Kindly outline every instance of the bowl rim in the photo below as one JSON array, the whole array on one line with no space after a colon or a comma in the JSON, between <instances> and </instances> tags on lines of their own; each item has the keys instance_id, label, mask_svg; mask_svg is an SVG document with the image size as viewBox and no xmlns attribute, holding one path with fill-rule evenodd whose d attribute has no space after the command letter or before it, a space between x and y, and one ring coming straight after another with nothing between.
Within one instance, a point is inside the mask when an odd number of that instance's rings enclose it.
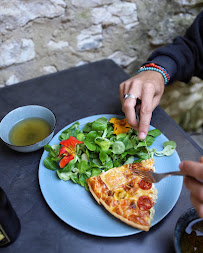
<instances>
[{"instance_id":1,"label":"bowl rim","mask_svg":"<svg viewBox=\"0 0 203 253\"><path fill-rule=\"evenodd\" d=\"M37 144L38 144L43 141L51 135L53 134L56 128L56 122L57 122L55 113L53 111L46 107L45 106L37 105L31 104L33 105L30 105L20 106L12 110L5 115L0 122L1 125L2 120L9 114L14 111L21 108L34 106L39 107L46 109L53 114L54 118L55 121L50 133L50 134L43 139L42 140L30 145L15 145L11 143L9 143L5 141L1 138L1 135L0 138L5 144L10 146L11 147L21 148L32 147L36 145ZM30 118L32 118L31 116Z\"/></svg>"},{"instance_id":2,"label":"bowl rim","mask_svg":"<svg viewBox=\"0 0 203 253\"><path fill-rule=\"evenodd\" d=\"M188 208L185 212L184 212L181 214L176 223L173 235L173 240L174 248L176 253L182 253L181 249L178 247L176 246L178 246L177 243L179 242L180 244L180 241L178 241L177 241L176 237L177 239L176 235L177 227L181 219L183 219L185 215L191 212L193 212L197 217L189 221L184 224L184 229L188 226L189 222L193 221L194 220L199 217L197 212L195 208L193 207Z\"/></svg>"}]
</instances>

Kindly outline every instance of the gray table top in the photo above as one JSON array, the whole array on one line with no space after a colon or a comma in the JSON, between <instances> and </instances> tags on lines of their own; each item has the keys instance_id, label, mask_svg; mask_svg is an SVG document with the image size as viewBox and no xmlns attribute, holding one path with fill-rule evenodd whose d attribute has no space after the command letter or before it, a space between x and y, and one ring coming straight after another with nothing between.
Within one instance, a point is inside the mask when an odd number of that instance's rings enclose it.
<instances>
[{"instance_id":1,"label":"gray table top","mask_svg":"<svg viewBox=\"0 0 203 253\"><path fill-rule=\"evenodd\" d=\"M1 252L17 253L22 252L27 252L31 253L40 252L46 253L59 252L87 253L114 252L121 253L126 251L147 253L152 252L174 252L173 239L173 234L176 222L182 213L192 206L189 197L189 193L183 185L181 194L175 206L169 214L160 222L151 228L149 232L143 232L133 235L121 238L108 238L95 236L84 233L77 230L60 220L49 207L44 199L40 190L38 178L38 168L43 149L30 153L19 153L10 149L0 140L0 184L7 194L20 219L22 228L19 238L9 247L1 249ZM8 87L0 89L0 120L10 111L20 106L31 104L36 104L48 107L55 113L57 120L56 133L64 127L72 122L85 117L100 114L122 114L118 88L120 83L130 77L118 66L113 62L109 60L104 60L97 62L66 70L53 74L30 80ZM161 130L164 135L169 139L175 140L177 144L177 151L181 160L189 159L198 161L203 151L160 107L157 107L153 114L151 125Z\"/></svg>"}]
</instances>

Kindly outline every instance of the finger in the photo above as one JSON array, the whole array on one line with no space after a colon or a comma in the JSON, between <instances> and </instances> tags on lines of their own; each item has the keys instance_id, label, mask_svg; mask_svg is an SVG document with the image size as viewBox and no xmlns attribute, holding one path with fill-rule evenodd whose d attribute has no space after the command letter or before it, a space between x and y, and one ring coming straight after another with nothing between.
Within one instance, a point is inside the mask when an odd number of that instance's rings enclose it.
<instances>
[{"instance_id":1,"label":"finger","mask_svg":"<svg viewBox=\"0 0 203 253\"><path fill-rule=\"evenodd\" d=\"M125 82L124 82L120 84L119 88L120 100L123 105L124 100L123 97L125 93Z\"/></svg>"},{"instance_id":2,"label":"finger","mask_svg":"<svg viewBox=\"0 0 203 253\"><path fill-rule=\"evenodd\" d=\"M122 108L125 101L124 96L124 95L129 93L128 91L130 87L131 82L128 80L120 84L119 90L120 96L120 100L122 104ZM123 111L123 108L122 109Z\"/></svg>"},{"instance_id":3,"label":"finger","mask_svg":"<svg viewBox=\"0 0 203 253\"><path fill-rule=\"evenodd\" d=\"M203 163L203 155L200 159L200 163Z\"/></svg>"},{"instance_id":4,"label":"finger","mask_svg":"<svg viewBox=\"0 0 203 253\"><path fill-rule=\"evenodd\" d=\"M192 177L196 178L200 180L203 180L203 163L191 161L184 161L180 163L179 167L182 172Z\"/></svg>"},{"instance_id":5,"label":"finger","mask_svg":"<svg viewBox=\"0 0 203 253\"><path fill-rule=\"evenodd\" d=\"M123 110L125 114L127 120L129 124L132 128L134 128L138 130L138 123L136 119L135 107L136 105L136 99L129 98L125 100L123 106ZM130 94L132 94L131 92Z\"/></svg>"},{"instance_id":6,"label":"finger","mask_svg":"<svg viewBox=\"0 0 203 253\"><path fill-rule=\"evenodd\" d=\"M140 114L139 132L139 134L138 135L139 139L144 139L146 136L147 135L150 123L152 114L153 106L154 91L150 88L147 89L146 88L142 95L142 100Z\"/></svg>"},{"instance_id":7,"label":"finger","mask_svg":"<svg viewBox=\"0 0 203 253\"><path fill-rule=\"evenodd\" d=\"M159 96L155 96L153 99L152 111L154 111L155 108L159 105L161 97Z\"/></svg>"},{"instance_id":8,"label":"finger","mask_svg":"<svg viewBox=\"0 0 203 253\"><path fill-rule=\"evenodd\" d=\"M126 116L126 118L128 122L132 128L138 129L138 123L136 119L135 107L136 105L136 99L132 98L126 98L128 99L124 99L123 104L123 110ZM132 87L132 83L131 83L130 87L126 93L127 94L131 94L135 96L136 98L136 94L133 88Z\"/></svg>"},{"instance_id":9,"label":"finger","mask_svg":"<svg viewBox=\"0 0 203 253\"><path fill-rule=\"evenodd\" d=\"M203 218L203 202L199 202L199 201L195 196L191 195L190 197L191 201L197 212L199 216L199 217Z\"/></svg>"},{"instance_id":10,"label":"finger","mask_svg":"<svg viewBox=\"0 0 203 253\"><path fill-rule=\"evenodd\" d=\"M202 183L198 181L193 178L189 177L185 177L184 179L184 183L185 185L190 191L193 196L195 196L195 198L199 201L203 203L203 185Z\"/></svg>"}]
</instances>

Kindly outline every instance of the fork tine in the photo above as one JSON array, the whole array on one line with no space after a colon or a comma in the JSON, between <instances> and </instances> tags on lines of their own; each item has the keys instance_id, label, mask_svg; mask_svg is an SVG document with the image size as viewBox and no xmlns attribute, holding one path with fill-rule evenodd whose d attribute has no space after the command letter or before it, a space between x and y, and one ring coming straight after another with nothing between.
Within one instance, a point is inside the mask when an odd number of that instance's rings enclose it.
<instances>
[{"instance_id":1,"label":"fork tine","mask_svg":"<svg viewBox=\"0 0 203 253\"><path fill-rule=\"evenodd\" d=\"M148 176L142 176L141 178L145 181L153 183L154 182L153 178L152 178Z\"/></svg>"},{"instance_id":2,"label":"fork tine","mask_svg":"<svg viewBox=\"0 0 203 253\"><path fill-rule=\"evenodd\" d=\"M149 171L145 171L137 170L134 172L141 178L146 181L154 183L153 182L155 181L153 177Z\"/></svg>"},{"instance_id":3,"label":"fork tine","mask_svg":"<svg viewBox=\"0 0 203 253\"><path fill-rule=\"evenodd\" d=\"M157 183L164 178L168 177L169 176L185 176L185 174L184 174L180 171L174 171L162 173L156 173L152 171L146 171L137 169L133 172L136 174L141 178L146 181L153 183Z\"/></svg>"},{"instance_id":4,"label":"fork tine","mask_svg":"<svg viewBox=\"0 0 203 253\"><path fill-rule=\"evenodd\" d=\"M148 177L143 175L139 175L139 177L145 181L152 182L151 178Z\"/></svg>"}]
</instances>

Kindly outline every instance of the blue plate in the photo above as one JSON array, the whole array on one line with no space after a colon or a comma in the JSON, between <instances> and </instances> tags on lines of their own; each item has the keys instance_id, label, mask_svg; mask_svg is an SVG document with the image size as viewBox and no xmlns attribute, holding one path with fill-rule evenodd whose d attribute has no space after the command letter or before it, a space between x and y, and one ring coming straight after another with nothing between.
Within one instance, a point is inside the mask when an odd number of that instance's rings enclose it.
<instances>
[{"instance_id":1,"label":"blue plate","mask_svg":"<svg viewBox=\"0 0 203 253\"><path fill-rule=\"evenodd\" d=\"M132 227L122 222L109 213L95 201L90 192L87 191L82 187L69 181L59 180L55 172L48 169L42 164L48 154L45 150L41 158L39 166L39 182L42 193L47 203L54 213L66 223L75 228L83 232L94 235L106 237L118 237L132 235L141 232L141 230ZM170 177L163 180L156 184L156 187L158 191L158 197L157 202L155 205L155 214L152 226L161 221L171 210L175 205L179 197L182 188L183 178L178 176L176 177ZM174 154L168 157L154 157L156 170L158 172L174 171L180 169L178 168L180 161L177 153L175 150ZM102 115L96 115L78 120L82 129L86 123L91 122L103 116L109 120L111 117L123 118L122 116L110 114L106 114ZM158 151L163 149L162 143L169 140L162 134L157 137L153 144L149 148L156 148ZM56 134L49 144L51 145L59 143L58 137L64 130L72 125L73 123L64 128ZM150 126L150 130L154 129L154 127Z\"/></svg>"}]
</instances>

